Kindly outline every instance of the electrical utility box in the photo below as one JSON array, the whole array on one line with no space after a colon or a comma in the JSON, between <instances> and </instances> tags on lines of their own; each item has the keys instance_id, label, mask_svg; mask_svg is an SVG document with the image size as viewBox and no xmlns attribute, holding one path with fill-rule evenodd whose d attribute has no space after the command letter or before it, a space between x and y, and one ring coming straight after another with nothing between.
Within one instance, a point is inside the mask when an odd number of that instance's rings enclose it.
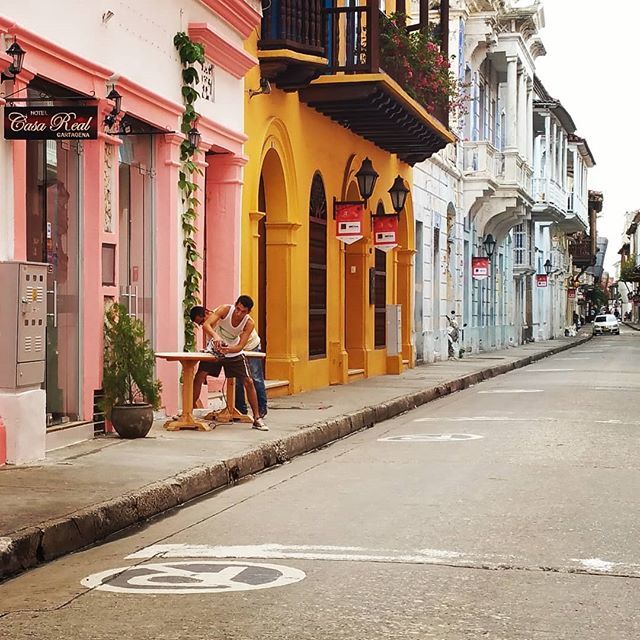
<instances>
[{"instance_id":1,"label":"electrical utility box","mask_svg":"<svg viewBox=\"0 0 640 640\"><path fill-rule=\"evenodd\" d=\"M20 262L0 262L0 280L3 286L3 302L0 306L0 348L3 354L3 365L0 369L0 389L19 389L27 387L39 387L45 379L47 304L47 264Z\"/></svg>"},{"instance_id":2,"label":"electrical utility box","mask_svg":"<svg viewBox=\"0 0 640 640\"><path fill-rule=\"evenodd\" d=\"M396 356L402 353L402 335L401 312L401 305L397 304L388 304L386 307L386 343L387 355L392 356Z\"/></svg>"}]
</instances>

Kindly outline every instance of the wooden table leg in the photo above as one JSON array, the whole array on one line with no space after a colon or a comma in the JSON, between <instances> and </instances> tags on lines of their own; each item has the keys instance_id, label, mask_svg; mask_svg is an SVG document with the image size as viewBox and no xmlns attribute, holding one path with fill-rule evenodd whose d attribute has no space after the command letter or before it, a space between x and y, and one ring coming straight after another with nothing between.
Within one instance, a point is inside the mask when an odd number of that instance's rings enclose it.
<instances>
[{"instance_id":1,"label":"wooden table leg","mask_svg":"<svg viewBox=\"0 0 640 640\"><path fill-rule=\"evenodd\" d=\"M253 420L249 415L245 415L239 412L235 406L235 386L236 380L233 378L227 378L225 394L227 407L221 411L208 413L205 419L210 419L218 423L230 423L235 421L239 422L252 424Z\"/></svg>"},{"instance_id":2,"label":"wooden table leg","mask_svg":"<svg viewBox=\"0 0 640 640\"><path fill-rule=\"evenodd\" d=\"M182 408L181 414L177 420L170 420L165 423L164 428L169 431L177 431L181 429L196 429L200 431L210 431L211 427L205 422L197 419L192 415L193 405L193 384L195 369L197 362L191 361L182 361L183 373Z\"/></svg>"}]
</instances>

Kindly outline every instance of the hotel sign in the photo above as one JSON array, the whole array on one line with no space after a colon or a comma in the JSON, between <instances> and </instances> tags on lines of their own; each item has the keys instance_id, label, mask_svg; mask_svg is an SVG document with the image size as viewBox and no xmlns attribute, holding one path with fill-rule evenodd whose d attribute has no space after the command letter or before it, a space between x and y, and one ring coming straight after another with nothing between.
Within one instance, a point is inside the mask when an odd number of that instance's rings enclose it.
<instances>
[{"instance_id":1,"label":"hotel sign","mask_svg":"<svg viewBox=\"0 0 640 640\"><path fill-rule=\"evenodd\" d=\"M79 139L84 140L97 139L98 129L97 106L66 106L12 107L6 105L4 116L4 138L11 140L60 140Z\"/></svg>"}]
</instances>

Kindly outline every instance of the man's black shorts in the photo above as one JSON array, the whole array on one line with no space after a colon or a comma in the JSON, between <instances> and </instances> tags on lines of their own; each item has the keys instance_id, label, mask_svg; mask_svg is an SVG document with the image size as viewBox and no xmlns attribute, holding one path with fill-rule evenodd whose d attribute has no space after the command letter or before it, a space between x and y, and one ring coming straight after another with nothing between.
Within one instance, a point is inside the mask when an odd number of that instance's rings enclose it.
<instances>
[{"instance_id":1,"label":"man's black shorts","mask_svg":"<svg viewBox=\"0 0 640 640\"><path fill-rule=\"evenodd\" d=\"M225 358L215 361L200 361L198 371L204 371L209 375L217 378L223 369L227 378L240 378L251 377L248 367L246 358L243 354L235 357Z\"/></svg>"}]
</instances>

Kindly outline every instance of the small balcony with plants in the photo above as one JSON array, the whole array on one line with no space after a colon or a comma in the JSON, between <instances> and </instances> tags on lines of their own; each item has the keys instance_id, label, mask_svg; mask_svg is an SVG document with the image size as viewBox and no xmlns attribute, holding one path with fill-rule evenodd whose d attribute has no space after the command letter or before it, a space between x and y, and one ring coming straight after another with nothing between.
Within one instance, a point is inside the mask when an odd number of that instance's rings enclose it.
<instances>
[{"instance_id":1,"label":"small balcony with plants","mask_svg":"<svg viewBox=\"0 0 640 640\"><path fill-rule=\"evenodd\" d=\"M411 164L422 161L456 139L448 128L449 109L459 109L463 100L457 80L450 71L446 47L448 36L448 0L440 2L440 27L425 20L410 26L404 13L387 15L380 11L378 0L359 0L347 6L335 1L328 6L321 0L274 0L264 12L259 55L263 75L285 91L298 91L302 101L357 134Z\"/></svg>"}]
</instances>

